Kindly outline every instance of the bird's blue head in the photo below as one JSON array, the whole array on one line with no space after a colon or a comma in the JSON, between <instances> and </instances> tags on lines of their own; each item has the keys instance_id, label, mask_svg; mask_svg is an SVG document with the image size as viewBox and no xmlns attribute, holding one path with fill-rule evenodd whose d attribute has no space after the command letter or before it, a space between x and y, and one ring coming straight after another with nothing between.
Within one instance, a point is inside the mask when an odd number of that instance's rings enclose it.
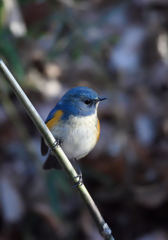
<instances>
[{"instance_id":1,"label":"bird's blue head","mask_svg":"<svg viewBox=\"0 0 168 240\"><path fill-rule=\"evenodd\" d=\"M58 103L56 107L57 107L57 109L63 110L66 112L75 116L86 116L94 114L97 110L98 103L101 101L107 99L105 98L99 98L96 92L91 89L87 87L76 87L72 89L71 89L66 93L65 94Z\"/></svg>"}]
</instances>

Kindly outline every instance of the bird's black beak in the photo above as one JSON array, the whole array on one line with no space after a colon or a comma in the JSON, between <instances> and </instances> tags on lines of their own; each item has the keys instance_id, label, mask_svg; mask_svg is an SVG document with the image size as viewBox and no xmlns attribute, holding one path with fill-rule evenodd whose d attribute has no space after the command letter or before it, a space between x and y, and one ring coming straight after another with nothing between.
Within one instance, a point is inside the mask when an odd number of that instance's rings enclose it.
<instances>
[{"instance_id":1,"label":"bird's black beak","mask_svg":"<svg viewBox=\"0 0 168 240\"><path fill-rule=\"evenodd\" d=\"M106 97L104 98L98 98L98 102L101 101L108 99Z\"/></svg>"}]
</instances>

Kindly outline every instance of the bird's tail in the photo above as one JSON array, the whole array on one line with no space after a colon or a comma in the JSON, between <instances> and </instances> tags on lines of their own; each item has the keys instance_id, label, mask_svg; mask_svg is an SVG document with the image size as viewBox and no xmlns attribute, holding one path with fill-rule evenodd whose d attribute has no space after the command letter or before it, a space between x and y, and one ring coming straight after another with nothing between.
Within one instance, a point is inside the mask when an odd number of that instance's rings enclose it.
<instances>
[{"instance_id":1,"label":"bird's tail","mask_svg":"<svg viewBox=\"0 0 168 240\"><path fill-rule=\"evenodd\" d=\"M48 170L53 168L58 170L62 169L61 165L60 164L56 158L52 153L53 152L50 152L44 164L43 165L43 169Z\"/></svg>"}]
</instances>

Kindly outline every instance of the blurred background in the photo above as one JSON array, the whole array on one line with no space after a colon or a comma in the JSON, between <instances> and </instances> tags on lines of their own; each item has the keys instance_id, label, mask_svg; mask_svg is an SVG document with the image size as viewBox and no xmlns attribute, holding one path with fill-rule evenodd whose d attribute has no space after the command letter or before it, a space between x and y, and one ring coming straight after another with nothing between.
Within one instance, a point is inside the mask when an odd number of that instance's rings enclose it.
<instances>
[{"instance_id":1,"label":"blurred background","mask_svg":"<svg viewBox=\"0 0 168 240\"><path fill-rule=\"evenodd\" d=\"M80 161L84 182L96 203L105 220L113 231L113 235L116 240L168 240L168 78L168 0L162 0L84 0L0 0L0 56L18 81L41 116L45 120L49 112L65 92L74 86L87 86L93 88L100 96L109 98L99 106L99 117L101 124L101 132L99 142L93 151L86 157ZM5 80L1 73L0 78L0 225L0 240L77 240L102 240L89 213L63 171L45 171L41 168L44 161L40 152L40 134Z\"/></svg>"}]
</instances>

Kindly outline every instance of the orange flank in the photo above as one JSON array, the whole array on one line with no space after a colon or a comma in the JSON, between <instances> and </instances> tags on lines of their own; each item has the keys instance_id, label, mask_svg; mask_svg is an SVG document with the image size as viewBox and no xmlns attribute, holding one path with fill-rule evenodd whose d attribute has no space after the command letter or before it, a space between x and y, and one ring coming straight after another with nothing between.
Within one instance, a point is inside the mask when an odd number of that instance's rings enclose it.
<instances>
[{"instance_id":1,"label":"orange flank","mask_svg":"<svg viewBox=\"0 0 168 240\"><path fill-rule=\"evenodd\" d=\"M52 119L49 120L46 124L49 129L50 129L55 125L57 124L61 117L63 113L63 111L62 110L58 110L54 115Z\"/></svg>"},{"instance_id":2,"label":"orange flank","mask_svg":"<svg viewBox=\"0 0 168 240\"><path fill-rule=\"evenodd\" d=\"M100 123L98 118L97 127L98 133L97 138L97 142L99 140L100 132Z\"/></svg>"}]
</instances>

